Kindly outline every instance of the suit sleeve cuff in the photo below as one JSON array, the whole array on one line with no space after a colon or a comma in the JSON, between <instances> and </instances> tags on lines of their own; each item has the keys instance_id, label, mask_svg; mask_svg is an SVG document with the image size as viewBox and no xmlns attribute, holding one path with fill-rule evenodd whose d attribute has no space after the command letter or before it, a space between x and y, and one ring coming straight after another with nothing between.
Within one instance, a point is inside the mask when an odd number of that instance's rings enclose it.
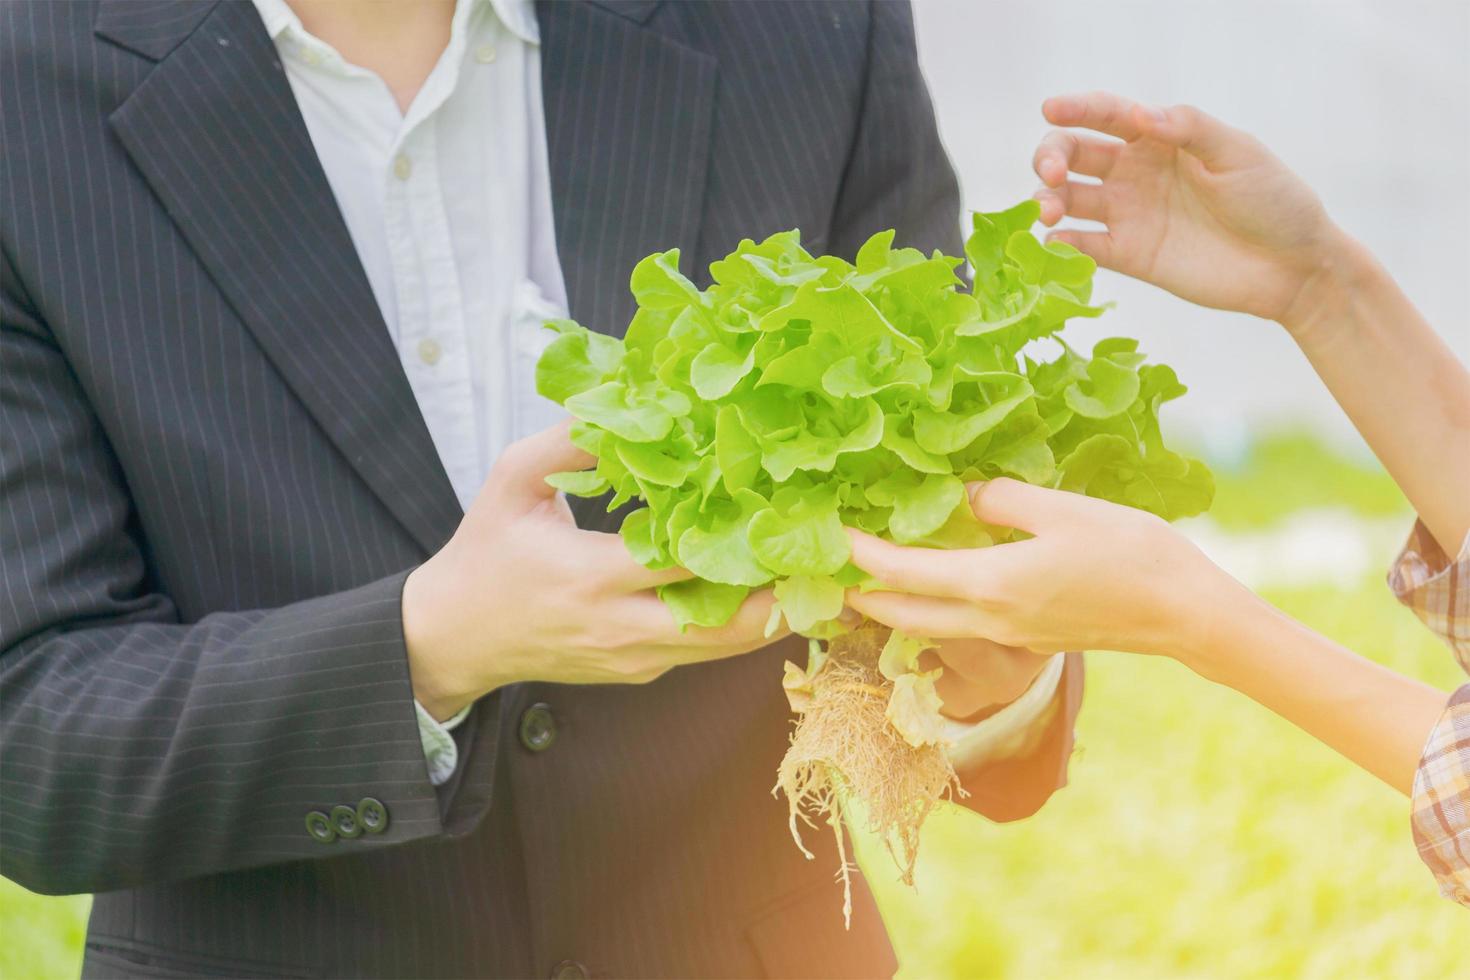
<instances>
[{"instance_id":1,"label":"suit sleeve cuff","mask_svg":"<svg viewBox=\"0 0 1470 980\"><path fill-rule=\"evenodd\" d=\"M1054 700L1065 662L1065 654L1057 654L1046 664L1028 689L1016 700L993 715L978 722L969 723L946 719L946 733L951 761L958 770L974 769L998 760L1022 754Z\"/></svg>"},{"instance_id":2,"label":"suit sleeve cuff","mask_svg":"<svg viewBox=\"0 0 1470 980\"><path fill-rule=\"evenodd\" d=\"M415 700L415 706L420 737L431 784L437 787L447 782L453 774L458 765L458 748L450 732L465 720L474 704L467 706L455 715L442 723L436 720Z\"/></svg>"}]
</instances>

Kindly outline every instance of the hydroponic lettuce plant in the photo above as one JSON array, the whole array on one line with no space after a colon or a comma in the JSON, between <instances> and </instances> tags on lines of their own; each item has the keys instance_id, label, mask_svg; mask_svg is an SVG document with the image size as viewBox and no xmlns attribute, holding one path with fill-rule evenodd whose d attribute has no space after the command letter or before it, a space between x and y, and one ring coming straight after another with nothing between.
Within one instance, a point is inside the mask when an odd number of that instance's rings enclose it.
<instances>
[{"instance_id":1,"label":"hydroponic lettuce plant","mask_svg":"<svg viewBox=\"0 0 1470 980\"><path fill-rule=\"evenodd\" d=\"M1039 205L1030 200L1004 212L976 215L965 249L974 288L956 275L963 259L893 247L893 231L876 234L848 261L806 253L795 230L749 241L709 267L713 285L702 291L680 273L678 249L651 255L634 267L630 284L639 306L622 341L563 320L537 367L538 390L574 415L573 441L598 459L595 469L554 475L549 482L571 495L612 494L609 510L635 499L647 505L628 514L620 532L634 558L651 569L681 565L698 577L661 587L660 595L681 625L721 626L753 589L773 585L777 603L772 619L813 640L806 668L787 663L785 687L800 718L778 778L790 801L793 835L805 808L826 814L842 847L840 820L849 797L857 797L909 877L921 822L957 782L944 750L935 671L919 670L919 653L932 644L868 625L849 633L838 621L845 591L866 578L850 561L846 525L904 544L944 548L985 546L1015 533L977 523L967 503L964 483L1004 475L1124 503L1172 519L1204 511L1214 485L1206 467L1165 447L1158 423L1159 407L1187 390L1168 366L1146 364L1133 339L1104 339L1085 357L1058 336L1069 318L1099 316L1105 308L1090 303L1094 261L1064 243L1041 244L1031 233Z\"/></svg>"}]
</instances>

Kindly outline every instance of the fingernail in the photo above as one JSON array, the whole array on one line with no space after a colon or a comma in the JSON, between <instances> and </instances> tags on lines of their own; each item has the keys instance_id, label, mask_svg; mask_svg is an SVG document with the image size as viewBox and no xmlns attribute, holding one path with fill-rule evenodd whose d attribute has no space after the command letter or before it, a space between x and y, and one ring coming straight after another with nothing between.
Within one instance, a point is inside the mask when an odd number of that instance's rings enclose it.
<instances>
[{"instance_id":1,"label":"fingernail","mask_svg":"<svg viewBox=\"0 0 1470 980\"><path fill-rule=\"evenodd\" d=\"M989 481L980 480L971 482L966 485L967 496L973 509L977 502L978 496Z\"/></svg>"},{"instance_id":2,"label":"fingernail","mask_svg":"<svg viewBox=\"0 0 1470 980\"><path fill-rule=\"evenodd\" d=\"M863 618L861 614L845 605L838 617L838 621L847 626L856 626L861 623Z\"/></svg>"},{"instance_id":3,"label":"fingernail","mask_svg":"<svg viewBox=\"0 0 1470 980\"><path fill-rule=\"evenodd\" d=\"M1157 123L1163 123L1167 121L1167 116L1163 109L1153 106L1144 106L1144 112L1150 119Z\"/></svg>"},{"instance_id":4,"label":"fingernail","mask_svg":"<svg viewBox=\"0 0 1470 980\"><path fill-rule=\"evenodd\" d=\"M1042 107L1044 116L1059 123L1064 123L1071 114L1072 102L1067 96L1049 98L1045 100Z\"/></svg>"}]
</instances>

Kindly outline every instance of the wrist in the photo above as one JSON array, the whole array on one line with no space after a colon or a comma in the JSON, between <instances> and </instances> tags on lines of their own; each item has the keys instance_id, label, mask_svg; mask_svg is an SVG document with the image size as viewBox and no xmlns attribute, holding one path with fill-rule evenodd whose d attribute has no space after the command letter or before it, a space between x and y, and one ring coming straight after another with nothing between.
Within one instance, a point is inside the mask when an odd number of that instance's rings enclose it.
<instances>
[{"instance_id":1,"label":"wrist","mask_svg":"<svg viewBox=\"0 0 1470 980\"><path fill-rule=\"evenodd\" d=\"M1334 226L1314 254L1291 301L1276 319L1301 347L1306 348L1341 336L1354 322L1351 312L1357 296L1380 271L1370 253L1352 237Z\"/></svg>"},{"instance_id":2,"label":"wrist","mask_svg":"<svg viewBox=\"0 0 1470 980\"><path fill-rule=\"evenodd\" d=\"M1132 624L1122 635L1095 645L1100 649L1110 649L1170 658L1190 667L1207 658L1215 646L1214 637L1229 625L1229 616L1221 614L1222 606L1233 603L1237 593L1245 590L1198 547L1175 528L1157 520L1160 536L1141 545L1139 553L1148 557L1146 569L1120 605L1141 599L1145 603L1131 616Z\"/></svg>"},{"instance_id":3,"label":"wrist","mask_svg":"<svg viewBox=\"0 0 1470 980\"><path fill-rule=\"evenodd\" d=\"M448 622L445 609L441 608L443 592L435 583L435 569L432 559L411 572L405 579L401 599L402 627L414 698L436 721L444 722L483 694L463 678L453 665L457 662L451 638L444 633Z\"/></svg>"},{"instance_id":4,"label":"wrist","mask_svg":"<svg viewBox=\"0 0 1470 980\"><path fill-rule=\"evenodd\" d=\"M1174 658L1207 680L1232 687L1232 666L1244 650L1254 649L1255 641L1251 637L1278 615L1276 610L1234 579L1222 574L1223 586L1199 594L1212 597L1202 610L1198 626Z\"/></svg>"}]
</instances>

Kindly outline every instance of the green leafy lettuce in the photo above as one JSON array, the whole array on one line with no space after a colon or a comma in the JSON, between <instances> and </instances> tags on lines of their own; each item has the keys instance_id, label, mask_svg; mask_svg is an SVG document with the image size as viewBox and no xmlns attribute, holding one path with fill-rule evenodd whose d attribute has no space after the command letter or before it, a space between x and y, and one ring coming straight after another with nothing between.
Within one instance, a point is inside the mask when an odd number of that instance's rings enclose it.
<instances>
[{"instance_id":1,"label":"green leafy lettuce","mask_svg":"<svg viewBox=\"0 0 1470 980\"><path fill-rule=\"evenodd\" d=\"M571 495L610 495L609 510L635 499L647 504L626 517L621 533L632 555L647 567L685 566L699 577L662 588L661 596L681 625L718 626L727 621L750 591L774 583L779 611L794 631L817 638L835 635L844 589L865 578L851 563L844 527L855 527L900 543L943 548L985 545L1012 532L978 525L965 501L964 482L1004 475L1131 505L1173 520L1207 508L1214 486L1206 467L1165 447L1159 428L1159 407L1186 392L1170 367L1146 363L1134 340L1102 340L1084 357L1057 336L1069 318L1099 316L1105 308L1090 303L1094 261L1063 243L1042 244L1030 232L1039 208L1029 200L1002 213L975 214L965 252L974 277L970 290L956 272L965 260L893 246L893 231L873 235L852 262L805 252L795 230L747 241L710 267L711 287L701 290L679 271L679 250L653 254L636 265L630 282L639 307L621 341L565 320L547 324L558 333L537 365L537 389L574 415L573 440L599 460L592 471L556 474L549 482ZM932 686L911 692L929 715Z\"/></svg>"}]
</instances>

